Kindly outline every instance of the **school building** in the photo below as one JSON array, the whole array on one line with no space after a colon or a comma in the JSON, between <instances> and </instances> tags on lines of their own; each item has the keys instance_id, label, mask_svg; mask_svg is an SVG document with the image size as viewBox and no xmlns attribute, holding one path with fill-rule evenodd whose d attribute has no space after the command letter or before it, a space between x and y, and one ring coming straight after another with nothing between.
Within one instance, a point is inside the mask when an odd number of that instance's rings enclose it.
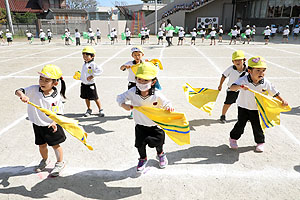
<instances>
[{"instance_id":1,"label":"school building","mask_svg":"<svg viewBox=\"0 0 300 200\"><path fill-rule=\"evenodd\" d=\"M300 0L284 0L286 1L278 0L169 0L165 6L158 10L158 27L169 18L174 26L179 26L184 27L185 31L189 31L196 27L197 28L204 26L206 27L211 26L217 26L222 24L225 30L229 30L234 25L238 22L244 27L248 24L252 25L254 24L258 27L264 27L271 24L281 24L285 25L290 23L290 18L294 18L295 23L298 23L300 12ZM145 25L154 31L155 15L153 12L145 18Z\"/></svg>"}]
</instances>

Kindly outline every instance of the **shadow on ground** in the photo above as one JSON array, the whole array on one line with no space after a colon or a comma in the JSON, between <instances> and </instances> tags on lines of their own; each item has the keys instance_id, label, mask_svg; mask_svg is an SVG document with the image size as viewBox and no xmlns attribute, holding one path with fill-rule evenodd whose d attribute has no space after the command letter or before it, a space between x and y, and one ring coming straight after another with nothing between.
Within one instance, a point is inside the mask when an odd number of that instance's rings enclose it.
<instances>
[{"instance_id":1,"label":"shadow on ground","mask_svg":"<svg viewBox=\"0 0 300 200\"><path fill-rule=\"evenodd\" d=\"M194 127L199 126L211 126L213 124L222 124L219 119L197 119L189 121L190 128L191 130L195 130ZM229 123L237 121L236 119L231 119L233 120L227 120L226 123Z\"/></svg>"},{"instance_id":2,"label":"shadow on ground","mask_svg":"<svg viewBox=\"0 0 300 200\"><path fill-rule=\"evenodd\" d=\"M171 152L167 153L168 160L170 165L181 164L217 164L219 163L224 164L232 164L238 161L239 161L239 156L242 152L243 153L251 151L254 151L255 147L254 146L240 147L236 150L231 149L226 145L224 144L216 147L206 146L199 146L191 147L187 149ZM184 161L186 159L196 159L199 160L194 162Z\"/></svg>"},{"instance_id":3,"label":"shadow on ground","mask_svg":"<svg viewBox=\"0 0 300 200\"><path fill-rule=\"evenodd\" d=\"M300 165L298 165L294 167L294 170L300 173Z\"/></svg>"},{"instance_id":4,"label":"shadow on ground","mask_svg":"<svg viewBox=\"0 0 300 200\"><path fill-rule=\"evenodd\" d=\"M122 180L128 178L137 178L135 167L122 171L100 170L91 170L85 171L68 176L63 177L51 178L47 178L43 180L35 185L29 190L23 185L15 187L6 187L9 185L8 180L11 177L27 175L34 173L32 168L26 168L22 166L18 166L16 167L10 167L0 168L1 173L0 178L3 179L1 183L5 182L6 188L0 188L0 194L9 194L20 195L26 197L37 199L38 198L47 198L49 194L56 192L61 189L68 190L79 195L83 198L104 199L108 200L125 198L140 194L141 194L141 187L111 187L104 184L107 182ZM8 171L8 173L6 172L3 173L3 171Z\"/></svg>"},{"instance_id":5,"label":"shadow on ground","mask_svg":"<svg viewBox=\"0 0 300 200\"><path fill-rule=\"evenodd\" d=\"M293 107L291 111L287 112L283 112L280 114L293 115L299 115L300 117L300 106L296 107Z\"/></svg>"}]
</instances>

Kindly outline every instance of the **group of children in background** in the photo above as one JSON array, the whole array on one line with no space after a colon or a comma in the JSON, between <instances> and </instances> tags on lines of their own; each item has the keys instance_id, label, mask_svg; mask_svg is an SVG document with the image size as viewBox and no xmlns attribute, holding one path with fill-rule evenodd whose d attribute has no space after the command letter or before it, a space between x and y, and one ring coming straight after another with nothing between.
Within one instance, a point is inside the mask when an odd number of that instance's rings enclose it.
<instances>
[{"instance_id":1,"label":"group of children in background","mask_svg":"<svg viewBox=\"0 0 300 200\"><path fill-rule=\"evenodd\" d=\"M128 84L127 91L118 95L116 100L120 107L132 113L131 118L133 118L135 123L135 146L138 152L139 156L136 172L142 172L146 167L148 160L146 151L146 147L155 148L160 168L165 168L168 164L167 156L163 147L165 140L165 133L157 124L141 113L133 108L136 106L141 106L165 109L170 112L174 111L172 104L162 93L162 89L157 87L158 81L158 67L144 59L143 61L144 51L141 46L131 48L131 55L133 59L121 66L119 70L128 71ZM266 60L260 56L251 57L248 61L248 68L246 65L246 59L243 51L239 50L232 53L232 59L233 65L226 69L222 75L218 89L221 90L224 81L228 78L227 89L227 94L220 119L222 123L226 122L225 116L229 106L237 101L238 107L238 120L229 134L229 145L233 150L238 148L237 141L243 133L248 119L251 123L256 145L255 151L260 152L264 152L265 137L259 121L258 112L253 92L248 91L249 88L258 92L263 93L267 92L281 101L283 105L289 105L280 95L279 91L264 77L267 67ZM23 102L28 103L30 101L42 107L57 113L62 113L63 107L61 95L65 99L66 86L62 76L62 72L60 68L51 64L47 64L39 73L39 84L16 90L15 93ZM50 175L55 176L59 175L65 165L62 148L60 144L65 141L66 137L62 128L44 114L28 104L28 113L29 119L33 124L33 128L35 136L35 144L38 145L42 159L36 169L36 173L45 169L49 163L48 152L48 146L52 147L55 153L56 159L56 164ZM82 67L80 81L81 79L80 97L85 100L87 110L84 116L87 117L91 115L92 111L90 101L95 101L99 111L99 117L104 117L103 110L97 92L95 77L100 75L104 70L94 62L96 52L93 47L87 46L82 51L84 63ZM135 74L131 69L132 65L139 65ZM55 87L61 82L61 90L60 94Z\"/></svg>"}]
</instances>

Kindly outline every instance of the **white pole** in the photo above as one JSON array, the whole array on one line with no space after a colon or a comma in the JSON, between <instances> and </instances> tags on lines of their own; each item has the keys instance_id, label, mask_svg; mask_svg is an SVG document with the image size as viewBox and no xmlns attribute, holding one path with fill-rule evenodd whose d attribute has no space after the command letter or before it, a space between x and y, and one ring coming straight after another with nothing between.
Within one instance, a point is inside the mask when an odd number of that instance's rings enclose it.
<instances>
[{"instance_id":1,"label":"white pole","mask_svg":"<svg viewBox=\"0 0 300 200\"><path fill-rule=\"evenodd\" d=\"M155 35L157 35L157 0L155 0Z\"/></svg>"},{"instance_id":2,"label":"white pole","mask_svg":"<svg viewBox=\"0 0 300 200\"><path fill-rule=\"evenodd\" d=\"M14 33L14 31L12 21L10 10L10 9L9 5L8 0L5 0L5 4L6 8L7 17L9 24L9 28L11 31L13 35Z\"/></svg>"}]
</instances>

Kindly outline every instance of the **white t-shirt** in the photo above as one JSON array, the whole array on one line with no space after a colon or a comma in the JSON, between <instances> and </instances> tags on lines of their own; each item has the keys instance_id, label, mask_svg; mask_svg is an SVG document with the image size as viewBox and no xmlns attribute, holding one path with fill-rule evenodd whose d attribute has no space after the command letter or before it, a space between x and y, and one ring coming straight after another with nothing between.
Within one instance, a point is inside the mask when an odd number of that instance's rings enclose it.
<instances>
[{"instance_id":1,"label":"white t-shirt","mask_svg":"<svg viewBox=\"0 0 300 200\"><path fill-rule=\"evenodd\" d=\"M265 31L264 29L264 35L266 36L270 36L271 34L271 30L270 29L266 29Z\"/></svg>"},{"instance_id":2,"label":"white t-shirt","mask_svg":"<svg viewBox=\"0 0 300 200\"><path fill-rule=\"evenodd\" d=\"M33 37L32 36L32 33L28 32L27 34L26 32L26 36L29 38Z\"/></svg>"},{"instance_id":3,"label":"white t-shirt","mask_svg":"<svg viewBox=\"0 0 300 200\"><path fill-rule=\"evenodd\" d=\"M141 36L145 36L146 34L146 33L143 29L141 32Z\"/></svg>"},{"instance_id":4,"label":"white t-shirt","mask_svg":"<svg viewBox=\"0 0 300 200\"><path fill-rule=\"evenodd\" d=\"M210 32L211 37L215 37L217 32L214 30Z\"/></svg>"},{"instance_id":5,"label":"white t-shirt","mask_svg":"<svg viewBox=\"0 0 300 200\"><path fill-rule=\"evenodd\" d=\"M150 29L148 29L145 31L146 35L150 36L148 35L150 35Z\"/></svg>"},{"instance_id":6,"label":"white t-shirt","mask_svg":"<svg viewBox=\"0 0 300 200\"><path fill-rule=\"evenodd\" d=\"M219 29L219 33L222 34L223 34L223 29Z\"/></svg>"},{"instance_id":7,"label":"white t-shirt","mask_svg":"<svg viewBox=\"0 0 300 200\"><path fill-rule=\"evenodd\" d=\"M141 106L157 108L164 108L168 106L171 106L171 102L158 90L156 89L153 95L148 96L146 99L141 98L137 93L136 95L136 87L133 87L122 94L121 94L117 96L117 101L120 106L128 101L131 101L131 105L134 106ZM142 113L138 111L135 109L133 109L133 117L136 125L137 124L147 126L156 126L157 124L155 123L150 119Z\"/></svg>"},{"instance_id":8,"label":"white t-shirt","mask_svg":"<svg viewBox=\"0 0 300 200\"><path fill-rule=\"evenodd\" d=\"M115 35L113 31L110 33L110 37L113 38L114 38Z\"/></svg>"},{"instance_id":9,"label":"white t-shirt","mask_svg":"<svg viewBox=\"0 0 300 200\"><path fill-rule=\"evenodd\" d=\"M80 32L75 32L75 38L80 38L81 36Z\"/></svg>"},{"instance_id":10,"label":"white t-shirt","mask_svg":"<svg viewBox=\"0 0 300 200\"><path fill-rule=\"evenodd\" d=\"M70 37L70 33L69 32L65 32L65 37L68 38Z\"/></svg>"},{"instance_id":11,"label":"white t-shirt","mask_svg":"<svg viewBox=\"0 0 300 200\"><path fill-rule=\"evenodd\" d=\"M88 35L90 37L94 37L96 35L92 32L89 32Z\"/></svg>"},{"instance_id":12,"label":"white t-shirt","mask_svg":"<svg viewBox=\"0 0 300 200\"><path fill-rule=\"evenodd\" d=\"M185 32L183 31L179 31L178 35L180 36L178 37L184 37Z\"/></svg>"},{"instance_id":13,"label":"white t-shirt","mask_svg":"<svg viewBox=\"0 0 300 200\"><path fill-rule=\"evenodd\" d=\"M192 33L191 31L191 36L194 37L198 36L197 35L197 34L194 30Z\"/></svg>"},{"instance_id":14,"label":"white t-shirt","mask_svg":"<svg viewBox=\"0 0 300 200\"><path fill-rule=\"evenodd\" d=\"M47 36L50 37L52 37L52 32L47 32Z\"/></svg>"},{"instance_id":15,"label":"white t-shirt","mask_svg":"<svg viewBox=\"0 0 300 200\"><path fill-rule=\"evenodd\" d=\"M271 33L274 33L275 34L277 30L277 28L273 28L275 27L271 28Z\"/></svg>"},{"instance_id":16,"label":"white t-shirt","mask_svg":"<svg viewBox=\"0 0 300 200\"><path fill-rule=\"evenodd\" d=\"M246 29L245 31L245 35L250 35L251 34L251 30L250 29Z\"/></svg>"},{"instance_id":17,"label":"white t-shirt","mask_svg":"<svg viewBox=\"0 0 300 200\"><path fill-rule=\"evenodd\" d=\"M290 32L289 29L284 29L283 31L283 35L289 35Z\"/></svg>"},{"instance_id":18,"label":"white t-shirt","mask_svg":"<svg viewBox=\"0 0 300 200\"><path fill-rule=\"evenodd\" d=\"M63 105L61 97L59 93L56 88L55 88L53 93L49 96L45 97L39 85L33 85L26 88L24 88L25 92L25 95L28 96L31 102L43 108L45 108L56 113L63 114ZM27 108L28 116L30 121L35 124L39 126L47 126L49 125L54 121L48 117L42 112L31 105L28 105Z\"/></svg>"},{"instance_id":19,"label":"white t-shirt","mask_svg":"<svg viewBox=\"0 0 300 200\"><path fill-rule=\"evenodd\" d=\"M39 38L45 38L46 34L43 32L41 32L39 36L41 37Z\"/></svg>"},{"instance_id":20,"label":"white t-shirt","mask_svg":"<svg viewBox=\"0 0 300 200\"><path fill-rule=\"evenodd\" d=\"M132 70L131 68L126 69L128 70L128 81L131 82L135 83L136 82L135 75ZM127 65L131 66L136 65L132 62L134 61L129 61L124 64L122 65Z\"/></svg>"},{"instance_id":21,"label":"white t-shirt","mask_svg":"<svg viewBox=\"0 0 300 200\"><path fill-rule=\"evenodd\" d=\"M12 38L12 33L8 32L7 34L6 32L6 37L8 38Z\"/></svg>"},{"instance_id":22,"label":"white t-shirt","mask_svg":"<svg viewBox=\"0 0 300 200\"><path fill-rule=\"evenodd\" d=\"M3 32L4 31L0 31L0 36L2 36Z\"/></svg>"},{"instance_id":23,"label":"white t-shirt","mask_svg":"<svg viewBox=\"0 0 300 200\"><path fill-rule=\"evenodd\" d=\"M256 31L257 30L253 28L252 31L252 35L255 35Z\"/></svg>"},{"instance_id":24,"label":"white t-shirt","mask_svg":"<svg viewBox=\"0 0 300 200\"><path fill-rule=\"evenodd\" d=\"M94 83L95 83L95 78L94 78L89 81L88 82L87 77L91 76L92 75L93 77L98 76L101 74L102 74L103 70L102 67L98 66L97 65L94 61L92 61L88 63L84 63L81 72L81 76L80 80L86 85L90 85Z\"/></svg>"},{"instance_id":25,"label":"white t-shirt","mask_svg":"<svg viewBox=\"0 0 300 200\"><path fill-rule=\"evenodd\" d=\"M237 30L231 30L232 37L233 36L237 36L238 32Z\"/></svg>"},{"instance_id":26,"label":"white t-shirt","mask_svg":"<svg viewBox=\"0 0 300 200\"><path fill-rule=\"evenodd\" d=\"M251 78L250 79L250 75L246 75L248 76L244 76L238 79L234 84L239 85L246 85L251 89L258 92L263 93L267 92L272 96L279 94L279 91L274 87L270 81L265 78L262 80L260 84L256 85L254 85ZM242 89L238 90L240 91L237 101L237 105L240 107L250 110L258 110L257 107L256 100L255 102L255 97L254 93L247 90Z\"/></svg>"},{"instance_id":27,"label":"white t-shirt","mask_svg":"<svg viewBox=\"0 0 300 200\"><path fill-rule=\"evenodd\" d=\"M200 31L200 35L204 35L205 33L205 31L201 29Z\"/></svg>"},{"instance_id":28,"label":"white t-shirt","mask_svg":"<svg viewBox=\"0 0 300 200\"><path fill-rule=\"evenodd\" d=\"M166 36L169 37L173 37L173 34L174 30L171 30L167 31L167 32Z\"/></svg>"},{"instance_id":29,"label":"white t-shirt","mask_svg":"<svg viewBox=\"0 0 300 200\"><path fill-rule=\"evenodd\" d=\"M99 31L97 31L96 34L96 36L101 36L101 32Z\"/></svg>"},{"instance_id":30,"label":"white t-shirt","mask_svg":"<svg viewBox=\"0 0 300 200\"><path fill-rule=\"evenodd\" d=\"M131 36L131 32L130 31L126 31L125 34L126 37L130 37Z\"/></svg>"},{"instance_id":31,"label":"white t-shirt","mask_svg":"<svg viewBox=\"0 0 300 200\"><path fill-rule=\"evenodd\" d=\"M228 80L227 84L228 88L236 81L239 79L242 74L244 74L243 76L247 74L247 73L248 72L244 71L239 72L233 64L232 66L228 67L223 73L222 75L227 78L228 78Z\"/></svg>"},{"instance_id":32,"label":"white t-shirt","mask_svg":"<svg viewBox=\"0 0 300 200\"><path fill-rule=\"evenodd\" d=\"M293 32L298 34L300 30L299 26L298 28L294 28Z\"/></svg>"},{"instance_id":33,"label":"white t-shirt","mask_svg":"<svg viewBox=\"0 0 300 200\"><path fill-rule=\"evenodd\" d=\"M164 32L163 31L159 31L158 34L159 37L163 37Z\"/></svg>"}]
</instances>

